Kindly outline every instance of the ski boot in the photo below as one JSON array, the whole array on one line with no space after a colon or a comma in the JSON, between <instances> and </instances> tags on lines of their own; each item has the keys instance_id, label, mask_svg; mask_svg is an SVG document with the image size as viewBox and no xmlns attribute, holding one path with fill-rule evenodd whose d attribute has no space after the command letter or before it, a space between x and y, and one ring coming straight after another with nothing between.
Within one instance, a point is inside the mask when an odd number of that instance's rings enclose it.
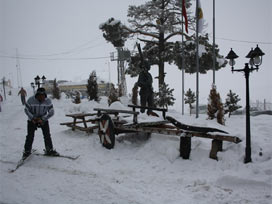
<instances>
[{"instance_id":1,"label":"ski boot","mask_svg":"<svg viewBox=\"0 0 272 204\"><path fill-rule=\"evenodd\" d=\"M44 150L44 154L48 156L59 156L60 155L55 149L51 149L49 150Z\"/></svg>"}]
</instances>

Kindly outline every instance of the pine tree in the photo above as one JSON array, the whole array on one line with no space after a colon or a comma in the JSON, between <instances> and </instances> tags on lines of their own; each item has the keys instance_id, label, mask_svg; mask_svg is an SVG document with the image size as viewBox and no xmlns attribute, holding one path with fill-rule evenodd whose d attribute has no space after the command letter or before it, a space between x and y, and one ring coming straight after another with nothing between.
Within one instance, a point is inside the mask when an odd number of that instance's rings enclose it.
<instances>
[{"instance_id":1,"label":"pine tree","mask_svg":"<svg viewBox=\"0 0 272 204\"><path fill-rule=\"evenodd\" d=\"M184 101L185 99L185 104L189 104L190 112L190 116L191 114L191 112L193 108L193 105L192 104L196 101L196 97L194 92L192 92L190 88L189 89L185 94L185 98Z\"/></svg>"},{"instance_id":2,"label":"pine tree","mask_svg":"<svg viewBox=\"0 0 272 204\"><path fill-rule=\"evenodd\" d=\"M238 103L241 99L238 97L240 96L235 93L234 93L230 90L228 94L227 95L227 99L226 97L224 108L225 106L225 113L229 113L229 118L231 114L231 113L237 110L243 106L238 105Z\"/></svg>"},{"instance_id":3,"label":"pine tree","mask_svg":"<svg viewBox=\"0 0 272 204\"><path fill-rule=\"evenodd\" d=\"M60 90L56 81L56 79L54 79L52 93L53 99L58 99L59 100L61 96L60 94Z\"/></svg>"},{"instance_id":4,"label":"pine tree","mask_svg":"<svg viewBox=\"0 0 272 204\"><path fill-rule=\"evenodd\" d=\"M133 88L132 91L132 104L137 105L138 105L138 87L137 83L135 83Z\"/></svg>"},{"instance_id":5,"label":"pine tree","mask_svg":"<svg viewBox=\"0 0 272 204\"><path fill-rule=\"evenodd\" d=\"M168 86L168 84L163 83L160 87L159 92L155 92L154 95L154 104L157 106L162 107L168 109L168 106L170 106L174 104L175 97L174 99L173 94L174 89L170 89Z\"/></svg>"},{"instance_id":6,"label":"pine tree","mask_svg":"<svg viewBox=\"0 0 272 204\"><path fill-rule=\"evenodd\" d=\"M89 98L89 100L93 100L98 101L98 88L96 75L96 71L93 71L90 75L88 81L87 87L87 91Z\"/></svg>"},{"instance_id":7,"label":"pine tree","mask_svg":"<svg viewBox=\"0 0 272 204\"><path fill-rule=\"evenodd\" d=\"M225 123L224 114L224 110L223 105L221 101L220 95L221 94L217 93L216 86L214 85L212 85L212 89L210 91L210 95L209 95L207 112L208 116L208 119L212 120L216 118L218 123L224 125Z\"/></svg>"},{"instance_id":8,"label":"pine tree","mask_svg":"<svg viewBox=\"0 0 272 204\"><path fill-rule=\"evenodd\" d=\"M108 101L109 107L113 102L118 101L119 101L118 94L118 90L115 89L113 85L110 90L109 97L108 96Z\"/></svg>"},{"instance_id":9,"label":"pine tree","mask_svg":"<svg viewBox=\"0 0 272 204\"><path fill-rule=\"evenodd\" d=\"M196 70L193 58L195 52L193 46L194 46L195 26L189 26L191 36L186 33L182 33L182 20L181 1L171 0L150 0L143 4L138 6L129 5L128 14L127 13L129 25L124 25L118 20L111 18L100 26L104 37L107 41L112 43L116 47L123 47L127 39L131 37L135 37L146 45L143 46L143 55L148 57L150 65L157 65L158 69L159 89L164 82L164 74L165 76L164 65L165 62L171 63L177 61L176 59L177 55L174 48L175 46L174 39L178 36L185 35L186 41L188 59L186 59L186 66L189 66L189 73L194 73ZM212 53L210 50L212 46L209 43L208 35L207 37L200 38L200 44L206 48L207 54L202 56L205 62L204 70L213 69L210 65ZM137 76L140 71L139 65L140 61L139 54L135 54L130 61L127 73L132 76ZM192 0L187 0L185 6L187 10L189 25L195 25L195 18L194 13L189 11L192 4ZM217 61L221 61L222 63L216 63L216 69L220 69L226 65L226 60L224 60L223 56L217 55ZM206 72L201 70L200 73L204 73ZM218 54L218 49L216 49L216 54ZM199 67L202 69L203 65Z\"/></svg>"}]
</instances>

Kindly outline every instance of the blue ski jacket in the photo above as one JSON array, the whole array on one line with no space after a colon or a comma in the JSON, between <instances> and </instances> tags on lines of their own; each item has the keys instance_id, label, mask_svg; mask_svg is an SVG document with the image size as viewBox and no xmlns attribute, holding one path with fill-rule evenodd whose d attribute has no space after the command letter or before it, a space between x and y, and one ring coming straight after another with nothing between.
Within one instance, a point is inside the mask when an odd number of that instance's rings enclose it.
<instances>
[{"instance_id":1,"label":"blue ski jacket","mask_svg":"<svg viewBox=\"0 0 272 204\"><path fill-rule=\"evenodd\" d=\"M54 110L53 105L50 99L46 97L45 100L46 101L40 102L34 97L36 96L31 96L27 101L25 105L25 112L28 117L28 120L31 121L35 118L40 118L44 121L46 121L51 117L54 115Z\"/></svg>"}]
</instances>

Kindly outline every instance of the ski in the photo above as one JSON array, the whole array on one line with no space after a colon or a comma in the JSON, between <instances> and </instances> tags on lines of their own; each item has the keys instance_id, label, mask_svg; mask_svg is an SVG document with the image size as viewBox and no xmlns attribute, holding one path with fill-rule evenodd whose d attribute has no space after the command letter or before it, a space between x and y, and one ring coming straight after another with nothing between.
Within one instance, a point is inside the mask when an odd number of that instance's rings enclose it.
<instances>
[{"instance_id":1,"label":"ski","mask_svg":"<svg viewBox=\"0 0 272 204\"><path fill-rule=\"evenodd\" d=\"M32 150L31 154L24 158L21 158L17 163L16 167L14 169L10 169L9 172L9 173L13 173L14 172L26 162L36 150Z\"/></svg>"},{"instance_id":2,"label":"ski","mask_svg":"<svg viewBox=\"0 0 272 204\"><path fill-rule=\"evenodd\" d=\"M47 154L35 152L34 155L40 156L53 157L59 157L68 159L73 160L77 160L75 159L79 158L80 155L73 156L71 155L61 155L63 154L57 155L45 155Z\"/></svg>"}]
</instances>

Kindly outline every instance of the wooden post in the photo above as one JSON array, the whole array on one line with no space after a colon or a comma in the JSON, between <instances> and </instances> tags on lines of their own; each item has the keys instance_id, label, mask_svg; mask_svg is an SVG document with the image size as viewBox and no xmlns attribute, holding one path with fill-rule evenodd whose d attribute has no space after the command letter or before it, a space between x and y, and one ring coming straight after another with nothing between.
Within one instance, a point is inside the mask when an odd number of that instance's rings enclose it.
<instances>
[{"instance_id":1,"label":"wooden post","mask_svg":"<svg viewBox=\"0 0 272 204\"><path fill-rule=\"evenodd\" d=\"M84 116L82 116L83 124L84 122L84 127L87 128L87 124Z\"/></svg>"},{"instance_id":2,"label":"wooden post","mask_svg":"<svg viewBox=\"0 0 272 204\"><path fill-rule=\"evenodd\" d=\"M222 151L223 141L214 139L212 141L212 145L209 157L212 159L218 160L217 153L218 151Z\"/></svg>"},{"instance_id":3,"label":"wooden post","mask_svg":"<svg viewBox=\"0 0 272 204\"><path fill-rule=\"evenodd\" d=\"M76 122L77 118L75 117L74 117L72 130L74 131L76 129L74 127L76 126Z\"/></svg>"},{"instance_id":4,"label":"wooden post","mask_svg":"<svg viewBox=\"0 0 272 204\"><path fill-rule=\"evenodd\" d=\"M180 137L180 156L184 159L189 159L190 155L191 147L191 137Z\"/></svg>"}]
</instances>

